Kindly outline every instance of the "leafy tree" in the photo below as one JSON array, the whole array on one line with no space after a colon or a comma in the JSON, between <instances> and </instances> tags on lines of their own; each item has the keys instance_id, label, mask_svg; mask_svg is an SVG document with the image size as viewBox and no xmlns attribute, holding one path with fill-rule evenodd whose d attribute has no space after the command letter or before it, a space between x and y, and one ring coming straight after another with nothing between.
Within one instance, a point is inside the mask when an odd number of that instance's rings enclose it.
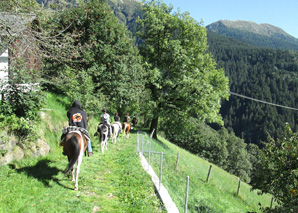
<instances>
[{"instance_id":1,"label":"leafy tree","mask_svg":"<svg viewBox=\"0 0 298 213\"><path fill-rule=\"evenodd\" d=\"M285 127L285 131L278 139L274 140L273 138L269 137L265 146L261 151L259 157L259 161L258 172L251 183L254 189L260 189L262 193L269 193L273 195L277 200L279 205L275 209L276 212L298 212L298 196L297 192L298 188L298 159L297 155L298 139L298 135L292 131L288 122Z\"/></svg>"},{"instance_id":2,"label":"leafy tree","mask_svg":"<svg viewBox=\"0 0 298 213\"><path fill-rule=\"evenodd\" d=\"M247 152L246 146L248 145L244 142L244 140L236 136L235 136L234 132L229 132L224 128L223 128L218 132L219 134L220 139L221 137L221 141L225 141L228 154L227 159L226 157L225 162L226 163L221 166L227 171L241 178L243 181L248 182L250 181L250 177L252 168L252 162L251 164L250 159L251 155Z\"/></svg>"},{"instance_id":3,"label":"leafy tree","mask_svg":"<svg viewBox=\"0 0 298 213\"><path fill-rule=\"evenodd\" d=\"M206 34L206 30L186 13L179 12L172 14L172 8L159 1L152 1L143 5L144 15L144 19L138 20L139 28L139 35L143 41L141 48L141 53L148 64L147 70L149 79L146 88L150 91L151 95L152 118L150 130L156 129L154 137L156 137L159 116L168 115L175 116L179 111L179 116L188 117L195 116L201 121L217 122L223 124L219 111L222 98L228 98L228 80L224 75L223 70L216 70L216 64L210 54L205 54L208 48Z\"/></svg>"},{"instance_id":4,"label":"leafy tree","mask_svg":"<svg viewBox=\"0 0 298 213\"><path fill-rule=\"evenodd\" d=\"M64 70L70 68L73 70L72 75L74 78L78 78L78 73L84 72L92 79L93 85L93 90L89 89L93 95L102 94L107 102L110 109L122 109L137 102L142 92L145 78L141 58L130 32L122 25L104 1L94 1L83 2L79 7L67 9L59 16L60 24L56 26L58 32L68 26L68 28L65 32L65 37L69 34L78 36L73 42L73 46L77 47L77 52L72 61L62 64L58 61L53 61L48 69L48 76L55 76L57 80L57 85L63 86L66 82L61 80L60 76L63 76ZM67 78L62 79L67 81ZM80 70L79 72L74 70Z\"/></svg>"}]
</instances>

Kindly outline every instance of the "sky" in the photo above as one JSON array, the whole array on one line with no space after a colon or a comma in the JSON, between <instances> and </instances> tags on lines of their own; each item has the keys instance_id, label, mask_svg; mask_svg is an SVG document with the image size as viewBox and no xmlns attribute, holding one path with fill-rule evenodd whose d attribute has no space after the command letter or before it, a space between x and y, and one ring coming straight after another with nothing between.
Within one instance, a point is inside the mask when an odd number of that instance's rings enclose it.
<instances>
[{"instance_id":1,"label":"sky","mask_svg":"<svg viewBox=\"0 0 298 213\"><path fill-rule=\"evenodd\" d=\"M265 23L273 25L282 29L287 33L298 39L298 0L163 0L163 2L174 7L173 12L176 12L179 8L181 12L189 12L191 17L198 21L204 20L204 25L206 26L220 20L228 20L233 21L237 20L250 21L260 24Z\"/></svg>"}]
</instances>

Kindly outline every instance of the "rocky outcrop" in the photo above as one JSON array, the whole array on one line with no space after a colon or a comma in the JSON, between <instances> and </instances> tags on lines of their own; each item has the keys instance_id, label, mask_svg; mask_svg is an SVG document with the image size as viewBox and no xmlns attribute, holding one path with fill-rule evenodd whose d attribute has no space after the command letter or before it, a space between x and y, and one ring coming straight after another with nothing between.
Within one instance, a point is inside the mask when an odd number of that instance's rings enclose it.
<instances>
[{"instance_id":1,"label":"rocky outcrop","mask_svg":"<svg viewBox=\"0 0 298 213\"><path fill-rule=\"evenodd\" d=\"M38 139L36 143L31 142L27 144L18 143L14 137L7 137L2 136L0 139L0 166L2 166L10 163L15 160L20 160L25 157L34 157L45 156L49 153L50 149L49 145L45 142L39 139Z\"/></svg>"}]
</instances>

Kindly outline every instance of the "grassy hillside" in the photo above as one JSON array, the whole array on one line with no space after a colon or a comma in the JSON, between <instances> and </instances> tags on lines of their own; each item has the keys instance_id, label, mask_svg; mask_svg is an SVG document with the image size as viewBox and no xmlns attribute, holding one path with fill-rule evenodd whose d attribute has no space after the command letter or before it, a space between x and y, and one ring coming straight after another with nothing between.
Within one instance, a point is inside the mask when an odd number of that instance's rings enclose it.
<instances>
[{"instance_id":1,"label":"grassy hillside","mask_svg":"<svg viewBox=\"0 0 298 213\"><path fill-rule=\"evenodd\" d=\"M74 184L69 177L64 176L62 172L65 168L67 164L67 157L62 155L62 148L58 146L62 128L67 122L65 104L66 100L49 95L47 109L41 125L40 131L44 133L46 141L50 144L51 148L50 154L46 157L26 159L6 166L0 167L0 186L1 190L0 203L0 212L99 212L135 212L135 210L142 212L163 212L160 202L155 194L153 185L148 175L143 170L139 158L135 153L135 144L136 138L134 134L129 141L123 140L117 144L109 144L108 149L103 156L100 152L100 146L96 137L92 137L94 152L93 157L84 157L79 178L79 191L73 191ZM98 123L95 118L91 118L90 125L90 135L94 134L95 128Z\"/></svg>"},{"instance_id":2,"label":"grassy hillside","mask_svg":"<svg viewBox=\"0 0 298 213\"><path fill-rule=\"evenodd\" d=\"M184 208L186 188L186 179L188 175L190 179L188 209L191 212L197 212L203 210L207 210L211 212L259 212L259 203L261 203L263 207L269 207L271 202L271 196L267 195L259 196L256 191L250 191L251 188L248 184L241 182L240 187L239 194L237 194L238 184L239 182L237 177L226 172L213 164L212 167L208 183L206 181L209 169L211 164L207 161L184 150L164 139L159 137L160 142L151 140L151 150L153 151L166 153L163 158L163 175L162 179L163 183L168 190L170 194L180 211L183 212ZM150 160L158 176L160 169L160 155L152 154ZM149 150L149 145L148 138L141 139L145 136L140 136L140 141L144 140L143 150ZM180 156L177 171L176 168L176 164L178 153L180 151ZM145 157L148 161L148 153L144 152Z\"/></svg>"},{"instance_id":3,"label":"grassy hillside","mask_svg":"<svg viewBox=\"0 0 298 213\"><path fill-rule=\"evenodd\" d=\"M137 134L133 131L129 140L122 139L116 144L108 143L108 148L104 155L100 153L100 146L97 138L92 136L92 142L94 149L94 155L90 158L84 156L79 181L79 191L73 191L74 184L69 177L65 177L61 171L65 169L67 162L66 157L62 155L62 148L58 146L61 130L66 123L66 100L49 94L47 108L39 129L51 147L50 154L46 157L25 159L0 168L0 185L1 191L0 204L0 212L99 212L165 212L156 194L150 178L142 168L136 149ZM186 176L190 176L189 212L198 212L203 209L213 212L237 212L258 211L258 203L268 207L271 200L270 196L260 196L255 192L250 192L250 186L242 182L239 195L236 195L238 179L213 165L209 181L205 182L210 164L206 161L181 149L160 137L161 142L153 141L150 150L167 153L164 157L163 172L162 180L180 211L184 212L184 205L186 182ZM151 163L159 175L159 165L160 155L151 155ZM90 119L90 135L93 135L98 121L94 118ZM147 136L141 135L139 139L144 141L143 149L148 151ZM178 170L175 170L178 151L180 154Z\"/></svg>"}]
</instances>

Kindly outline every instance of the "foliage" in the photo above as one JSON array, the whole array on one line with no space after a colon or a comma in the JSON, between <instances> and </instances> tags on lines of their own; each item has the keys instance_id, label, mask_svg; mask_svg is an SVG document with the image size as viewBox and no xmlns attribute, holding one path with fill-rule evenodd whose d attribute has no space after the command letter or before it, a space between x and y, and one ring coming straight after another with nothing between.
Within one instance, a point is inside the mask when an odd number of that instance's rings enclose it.
<instances>
[{"instance_id":1,"label":"foliage","mask_svg":"<svg viewBox=\"0 0 298 213\"><path fill-rule=\"evenodd\" d=\"M71 67L66 66L64 71L60 74L61 79L64 83L62 88L61 86L61 89L70 99L74 101L75 99L80 100L81 103L84 108L89 115L94 115L98 114L97 110L99 109L97 108L102 108L102 104L106 101L104 96L100 93L93 93L94 89L94 84L92 80L92 77L85 71L72 69Z\"/></svg>"},{"instance_id":2,"label":"foliage","mask_svg":"<svg viewBox=\"0 0 298 213\"><path fill-rule=\"evenodd\" d=\"M201 122L197 119L193 118L187 120L180 117L179 121L174 118L162 119L160 126L160 130L164 132L166 138L170 140L173 143L187 150L204 158L231 173L241 178L242 181L249 182L252 168L252 165L249 160L252 156L247 152L246 145L243 140L235 136L234 132L229 132L224 128L218 131L214 130L207 125Z\"/></svg>"},{"instance_id":3,"label":"foliage","mask_svg":"<svg viewBox=\"0 0 298 213\"><path fill-rule=\"evenodd\" d=\"M36 125L34 121L27 118L22 117L18 117L14 114L10 115L6 115L0 114L0 127L4 130L11 134L13 134L17 136L20 142L21 140L24 144L24 140L29 141L37 140L35 139L39 136L36 136L37 132Z\"/></svg>"},{"instance_id":4,"label":"foliage","mask_svg":"<svg viewBox=\"0 0 298 213\"><path fill-rule=\"evenodd\" d=\"M37 9L39 9L39 6L36 0L13 0L15 1L7 0L4 0L0 1L0 11L3 12L20 13L30 13L36 10Z\"/></svg>"},{"instance_id":5,"label":"foliage","mask_svg":"<svg viewBox=\"0 0 298 213\"><path fill-rule=\"evenodd\" d=\"M242 181L249 182L250 180L252 168L252 164L249 159L253 157L247 150L247 144L243 141L245 140L238 138L240 137L235 136L234 132L229 132L224 128L220 128L222 129L218 131L220 140L222 142L226 141L225 142L228 155L224 163L221 164L221 167L225 169L227 171L239 177Z\"/></svg>"},{"instance_id":6,"label":"foliage","mask_svg":"<svg viewBox=\"0 0 298 213\"><path fill-rule=\"evenodd\" d=\"M54 76L60 79L60 75L69 67L76 71L71 75L78 79L78 73L86 72L85 76L92 79L93 85L93 89L92 94L95 98L104 96L107 101L106 107L120 109L132 103L137 101L142 91L145 78L142 66L141 58L130 34L115 16L108 6L103 1L88 1L75 8L71 8L61 13L59 18L60 22L59 25L55 25L59 31L67 26L69 26L64 35L70 34L79 36L74 40L73 45L77 48L77 52L70 63L62 64L58 61L53 61L48 69L48 76ZM55 81L56 84L63 86L65 82Z\"/></svg>"},{"instance_id":7,"label":"foliage","mask_svg":"<svg viewBox=\"0 0 298 213\"><path fill-rule=\"evenodd\" d=\"M298 139L298 135L292 131L289 124L286 124L285 128L285 132L278 138L276 140L270 137L269 136L267 142L259 155L260 163L258 168L258 172L252 183L253 189L261 189L261 193L269 193L273 195L277 200L279 205L275 208L276 212L296 212L298 209L298 198L296 192L298 188L298 160L297 155Z\"/></svg>"},{"instance_id":8,"label":"foliage","mask_svg":"<svg viewBox=\"0 0 298 213\"><path fill-rule=\"evenodd\" d=\"M25 64L22 60L17 60L13 62L18 66L11 66L10 69L11 73L10 78L7 82L2 82L2 89L3 99L1 103L0 110L2 123L1 126L9 132L15 134L21 140L25 139L28 140L33 140L37 138L35 124L39 119L39 112L42 107L45 103L45 99L44 94L41 90L39 82L39 78L36 78L37 75L34 75L34 70L28 70L24 68Z\"/></svg>"},{"instance_id":9,"label":"foliage","mask_svg":"<svg viewBox=\"0 0 298 213\"><path fill-rule=\"evenodd\" d=\"M141 53L148 64L148 76L149 81L146 87L151 92L151 99L154 103L152 110L153 116L151 124L151 130L157 129L158 119L162 114L175 114L179 111L185 116L191 116L195 115L202 121L206 120L212 122L222 123L221 117L218 113L219 111L221 98L228 98L228 81L224 74L223 70L217 70L215 62L209 54L205 54L208 49L206 35L206 30L186 13L181 14L180 11L172 15L172 8L159 1L151 1L143 6L144 13L144 18L138 21L139 27L138 34L143 41L141 48Z\"/></svg>"},{"instance_id":10,"label":"foliage","mask_svg":"<svg viewBox=\"0 0 298 213\"><path fill-rule=\"evenodd\" d=\"M210 49L216 60L219 67L225 69L225 74L229 77L230 85L230 90L235 93L271 103L278 104L289 107L297 108L298 88L298 83L297 79L298 67L297 61L298 57L298 53L281 50L262 49L250 46L241 42L208 32L208 41ZM237 136L242 138L248 143L254 143L261 147L262 145L261 141L265 141L268 133L274 138L282 134L283 130L283 124L288 121L296 132L298 128L296 120L298 115L297 111L270 105L246 99L232 95L228 101L223 101L221 111L226 128L232 128Z\"/></svg>"}]
</instances>

